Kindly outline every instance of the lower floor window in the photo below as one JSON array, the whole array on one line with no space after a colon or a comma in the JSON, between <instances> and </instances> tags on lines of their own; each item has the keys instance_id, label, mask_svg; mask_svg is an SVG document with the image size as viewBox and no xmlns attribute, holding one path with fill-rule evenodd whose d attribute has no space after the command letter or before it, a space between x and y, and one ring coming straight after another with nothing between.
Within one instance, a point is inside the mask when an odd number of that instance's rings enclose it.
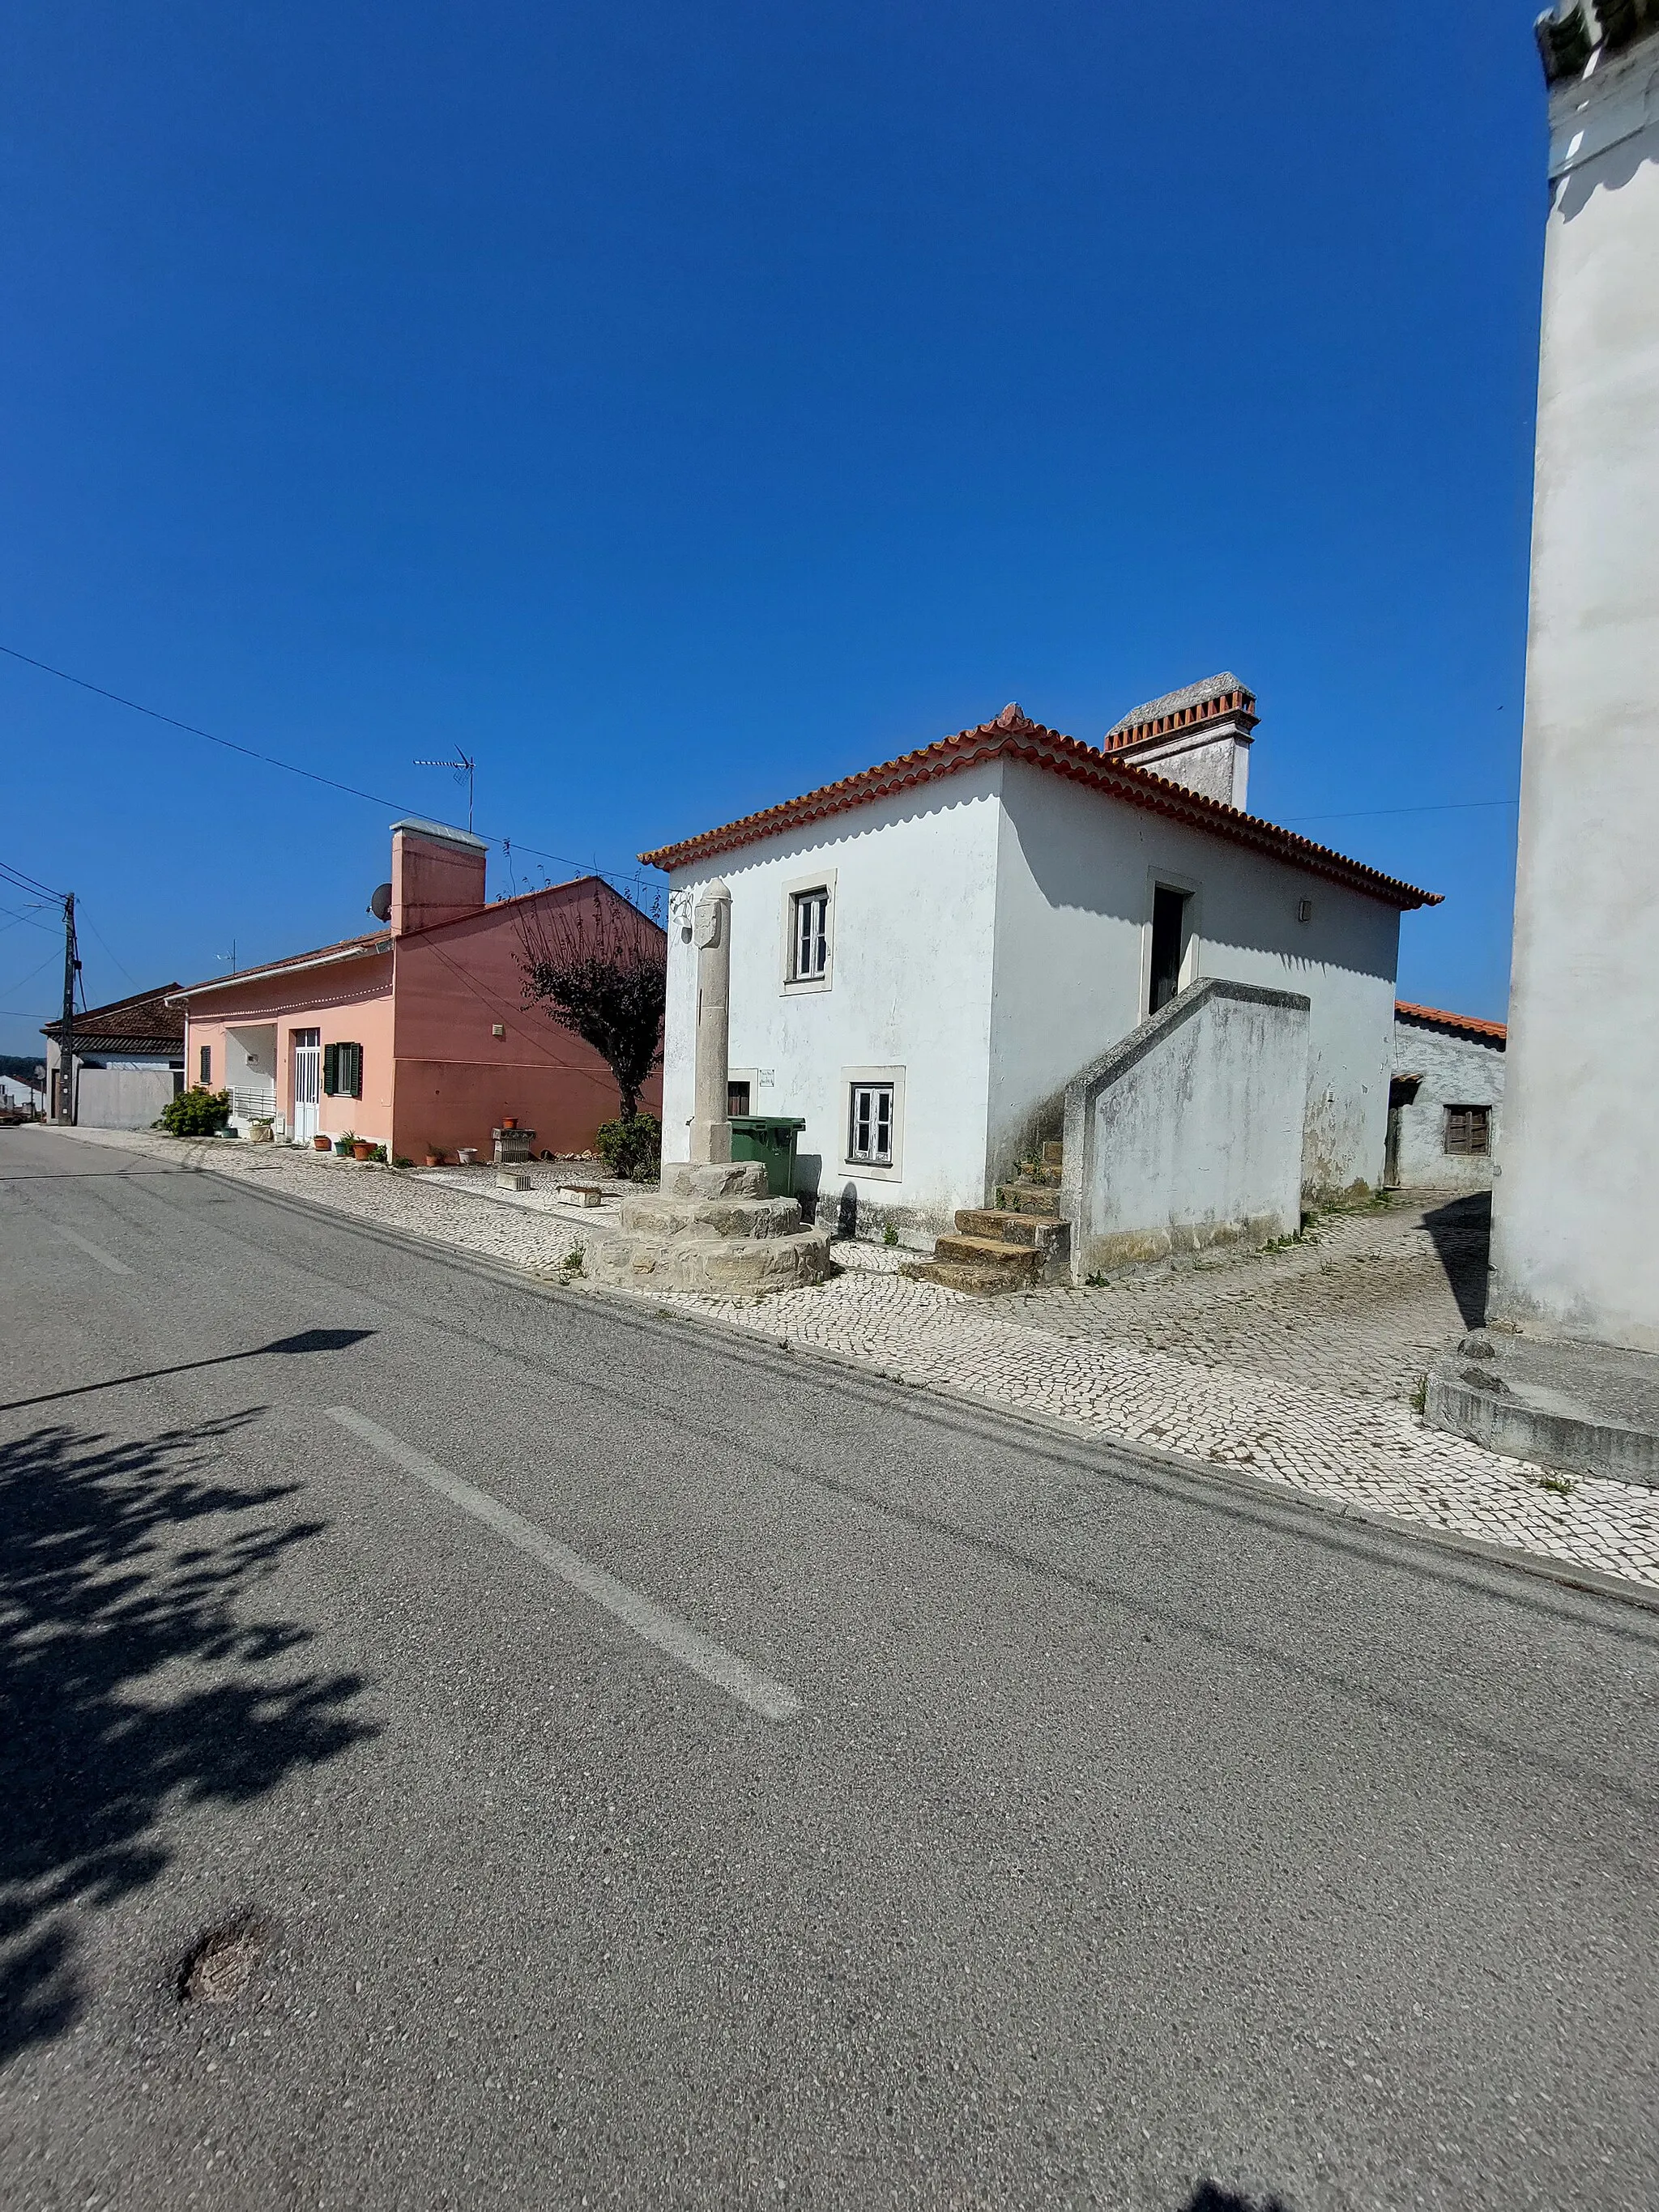
<instances>
[{"instance_id":1,"label":"lower floor window","mask_svg":"<svg viewBox=\"0 0 1659 2212\"><path fill-rule=\"evenodd\" d=\"M325 1096L345 1096L359 1099L362 1095L362 1048L361 1043L343 1042L323 1047L321 1061L322 1089Z\"/></svg>"},{"instance_id":2,"label":"lower floor window","mask_svg":"<svg viewBox=\"0 0 1659 2212\"><path fill-rule=\"evenodd\" d=\"M1490 1151L1490 1108L1486 1106L1449 1106L1446 1109L1444 1148L1447 1154L1484 1155Z\"/></svg>"},{"instance_id":3,"label":"lower floor window","mask_svg":"<svg viewBox=\"0 0 1659 2212\"><path fill-rule=\"evenodd\" d=\"M891 1083L855 1083L851 1086L848 1160L880 1166L890 1166L893 1155L894 1086Z\"/></svg>"},{"instance_id":4,"label":"lower floor window","mask_svg":"<svg viewBox=\"0 0 1659 2212\"><path fill-rule=\"evenodd\" d=\"M204 1043L199 1048L199 1081L204 1085L210 1085L211 1079L211 1047Z\"/></svg>"}]
</instances>

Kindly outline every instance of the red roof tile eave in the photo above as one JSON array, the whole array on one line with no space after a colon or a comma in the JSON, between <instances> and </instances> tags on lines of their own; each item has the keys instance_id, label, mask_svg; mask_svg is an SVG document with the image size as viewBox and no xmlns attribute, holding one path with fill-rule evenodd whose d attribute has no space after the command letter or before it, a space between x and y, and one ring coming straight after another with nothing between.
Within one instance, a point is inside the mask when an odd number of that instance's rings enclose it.
<instances>
[{"instance_id":1,"label":"red roof tile eave","mask_svg":"<svg viewBox=\"0 0 1659 2212\"><path fill-rule=\"evenodd\" d=\"M1466 1016L1448 1011L1395 1000L1395 1016L1446 1028L1478 1038L1487 1038L1507 1043L1507 1025Z\"/></svg>"},{"instance_id":2,"label":"red roof tile eave","mask_svg":"<svg viewBox=\"0 0 1659 2212\"><path fill-rule=\"evenodd\" d=\"M638 855L645 864L672 870L896 793L1002 756L1013 757L1146 809L1171 816L1370 896L1402 911L1443 903L1443 896L1406 884L1271 823L1246 814L1039 725L982 725L697 836Z\"/></svg>"},{"instance_id":3,"label":"red roof tile eave","mask_svg":"<svg viewBox=\"0 0 1659 2212\"><path fill-rule=\"evenodd\" d=\"M172 985L168 990L177 998L190 998L220 990L231 990L253 981L266 981L295 970L340 964L362 957L376 957L392 951L395 945L435 935L443 931L458 929L483 915L491 916L556 892L565 892L591 884L603 887L611 897L621 897L604 878L592 873L488 902L477 912L395 934L388 928L348 939L187 987ZM652 916L641 914L641 919L661 930Z\"/></svg>"}]
</instances>

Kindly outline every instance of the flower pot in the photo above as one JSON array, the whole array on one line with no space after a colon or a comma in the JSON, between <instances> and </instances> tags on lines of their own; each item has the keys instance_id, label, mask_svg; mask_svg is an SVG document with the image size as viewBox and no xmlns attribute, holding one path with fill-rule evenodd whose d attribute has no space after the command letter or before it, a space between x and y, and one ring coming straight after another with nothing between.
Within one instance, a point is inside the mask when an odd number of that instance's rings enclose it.
<instances>
[{"instance_id":1,"label":"flower pot","mask_svg":"<svg viewBox=\"0 0 1659 2212\"><path fill-rule=\"evenodd\" d=\"M313 1149L319 1153L327 1153L332 1148L332 1140L325 1135L318 1134L313 1136L312 1141Z\"/></svg>"},{"instance_id":2,"label":"flower pot","mask_svg":"<svg viewBox=\"0 0 1659 2212\"><path fill-rule=\"evenodd\" d=\"M458 1154L458 1161L464 1166L477 1164L477 1154L476 1148L459 1148Z\"/></svg>"},{"instance_id":3,"label":"flower pot","mask_svg":"<svg viewBox=\"0 0 1659 2212\"><path fill-rule=\"evenodd\" d=\"M501 1129L505 1132L516 1131L518 1125L517 1117L503 1116L501 1125Z\"/></svg>"},{"instance_id":4,"label":"flower pot","mask_svg":"<svg viewBox=\"0 0 1659 2212\"><path fill-rule=\"evenodd\" d=\"M369 1159L374 1150L373 1145L368 1142L361 1141L353 1144L351 1147L352 1157L358 1162L365 1162Z\"/></svg>"},{"instance_id":5,"label":"flower pot","mask_svg":"<svg viewBox=\"0 0 1659 2212\"><path fill-rule=\"evenodd\" d=\"M428 1168L435 1168L443 1165L443 1154L428 1152L424 1157L424 1165Z\"/></svg>"}]
</instances>

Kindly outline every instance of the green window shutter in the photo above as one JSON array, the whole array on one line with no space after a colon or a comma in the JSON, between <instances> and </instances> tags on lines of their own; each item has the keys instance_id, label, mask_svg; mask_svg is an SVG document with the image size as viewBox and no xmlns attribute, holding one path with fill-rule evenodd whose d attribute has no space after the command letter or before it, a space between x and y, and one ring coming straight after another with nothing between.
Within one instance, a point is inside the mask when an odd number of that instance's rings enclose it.
<instances>
[{"instance_id":1,"label":"green window shutter","mask_svg":"<svg viewBox=\"0 0 1659 2212\"><path fill-rule=\"evenodd\" d=\"M323 1093L327 1096L336 1095L338 1086L337 1079L337 1047L330 1043L323 1048L321 1065Z\"/></svg>"},{"instance_id":2,"label":"green window shutter","mask_svg":"<svg viewBox=\"0 0 1659 2212\"><path fill-rule=\"evenodd\" d=\"M353 1043L342 1048L349 1058L345 1072L348 1079L345 1086L353 1097L361 1099L362 1093L362 1076L363 1054L361 1043Z\"/></svg>"}]
</instances>

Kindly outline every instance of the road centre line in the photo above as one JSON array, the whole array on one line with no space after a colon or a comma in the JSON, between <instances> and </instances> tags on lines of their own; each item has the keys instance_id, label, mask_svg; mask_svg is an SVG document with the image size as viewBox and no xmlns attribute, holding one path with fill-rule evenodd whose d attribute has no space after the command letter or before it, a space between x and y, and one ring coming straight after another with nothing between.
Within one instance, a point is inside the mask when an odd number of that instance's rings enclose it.
<instances>
[{"instance_id":1,"label":"road centre line","mask_svg":"<svg viewBox=\"0 0 1659 2212\"><path fill-rule=\"evenodd\" d=\"M566 1583L655 1647L768 1720L782 1721L796 1717L802 1703L795 1693L665 1611L562 1543L349 1406L328 1408L329 1417L434 1491L548 1568Z\"/></svg>"},{"instance_id":2,"label":"road centre line","mask_svg":"<svg viewBox=\"0 0 1659 2212\"><path fill-rule=\"evenodd\" d=\"M55 1232L114 1273L131 1277L134 1272L130 1267L94 1243L61 1224L52 1224Z\"/></svg>"}]
</instances>

